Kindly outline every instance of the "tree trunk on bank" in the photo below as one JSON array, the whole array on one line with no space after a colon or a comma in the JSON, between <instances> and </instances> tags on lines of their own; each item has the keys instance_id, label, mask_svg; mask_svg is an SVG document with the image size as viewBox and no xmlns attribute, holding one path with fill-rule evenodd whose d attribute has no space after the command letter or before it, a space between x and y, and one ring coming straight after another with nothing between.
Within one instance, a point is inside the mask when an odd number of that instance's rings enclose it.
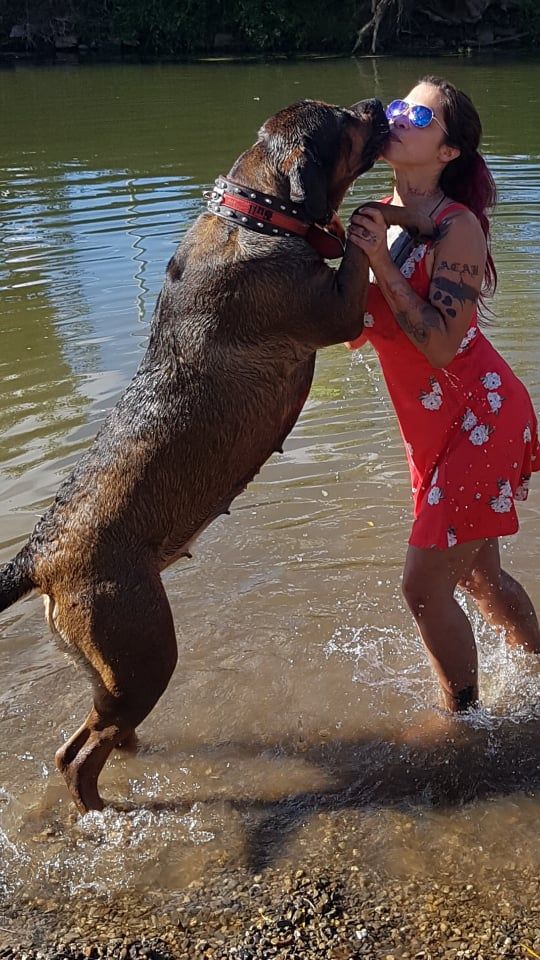
<instances>
[{"instance_id":1,"label":"tree trunk on bank","mask_svg":"<svg viewBox=\"0 0 540 960\"><path fill-rule=\"evenodd\" d=\"M450 12L448 0L371 0L371 18L358 30L356 40L352 52L353 56L364 44L367 38L371 37L370 53L376 54L379 43L379 34L384 21L387 20L385 35L391 34L393 42L399 36L405 16L411 24L419 20L434 24L439 29L446 27L454 31L464 26L475 27L473 38L482 21L492 22L502 26L500 38L481 45L488 45L517 39L522 35L505 29L505 24L520 11L520 0L454 0ZM392 23L388 25L387 13L393 14Z\"/></svg>"},{"instance_id":2,"label":"tree trunk on bank","mask_svg":"<svg viewBox=\"0 0 540 960\"><path fill-rule=\"evenodd\" d=\"M370 53L375 54L377 49L377 43L380 27L389 8L395 5L396 0L372 0L371 9L372 15L371 19L358 31L357 38L352 53L354 55L362 44L365 36L372 34L371 49ZM400 4L400 0L396 1Z\"/></svg>"}]
</instances>

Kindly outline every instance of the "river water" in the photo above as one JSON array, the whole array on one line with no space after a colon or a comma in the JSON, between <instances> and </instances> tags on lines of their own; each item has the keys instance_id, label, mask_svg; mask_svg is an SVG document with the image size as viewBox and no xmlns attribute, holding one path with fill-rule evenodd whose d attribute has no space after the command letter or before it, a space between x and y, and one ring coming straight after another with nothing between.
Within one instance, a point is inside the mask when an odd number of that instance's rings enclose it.
<instances>
[{"instance_id":1,"label":"river water","mask_svg":"<svg viewBox=\"0 0 540 960\"><path fill-rule=\"evenodd\" d=\"M0 891L12 905L21 897L127 890L142 897L152 885L175 894L216 866L288 862L354 860L390 876L470 876L487 897L521 870L537 877L540 865L539 812L540 675L531 658L507 652L503 640L473 615L481 657L482 709L448 741L403 745L410 732L425 729L436 715L436 687L399 588L410 518L409 482L401 443L375 357L335 347L320 353L312 393L281 457L272 458L252 485L199 540L193 560L180 562L164 575L178 634L180 661L167 693L141 728L141 752L112 758L100 779L103 795L130 808L76 818L53 762L54 751L79 724L90 706L87 680L49 640L40 599L30 599L10 609L0 619ZM259 64L16 67L0 72L0 242L0 561L14 554L136 369L167 260L201 207L201 192L253 141L260 123L279 107L305 96L346 104L375 94L385 102L404 93L423 73L443 74L469 92L485 121L484 147L501 193L492 231L500 282L489 335L525 382L540 410L538 319L540 308L540 150L538 62L497 58L487 60L373 60ZM539 608L540 491L533 487L518 536L503 544L504 564L527 588ZM361 199L387 194L389 173L382 163L358 182L341 211L346 216Z\"/></svg>"}]
</instances>

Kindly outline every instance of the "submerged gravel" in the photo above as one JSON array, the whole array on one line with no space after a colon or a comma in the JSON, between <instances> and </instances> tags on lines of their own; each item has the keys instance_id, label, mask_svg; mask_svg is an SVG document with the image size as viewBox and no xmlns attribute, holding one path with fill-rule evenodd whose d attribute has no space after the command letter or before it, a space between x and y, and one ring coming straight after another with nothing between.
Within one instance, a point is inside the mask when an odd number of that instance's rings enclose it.
<instances>
[{"instance_id":1,"label":"submerged gravel","mask_svg":"<svg viewBox=\"0 0 540 960\"><path fill-rule=\"evenodd\" d=\"M424 877L418 880L384 879L373 873L362 873L358 866L344 864L339 872L291 870L272 867L257 875L244 868L216 874L191 884L184 893L165 896L156 891L146 896L132 891L103 903L79 896L63 906L49 899L2 907L0 931L0 960L84 960L102 958L129 960L329 960L453 960L540 957L540 879L526 870L500 884L495 876L489 897L465 879L442 884Z\"/></svg>"}]
</instances>

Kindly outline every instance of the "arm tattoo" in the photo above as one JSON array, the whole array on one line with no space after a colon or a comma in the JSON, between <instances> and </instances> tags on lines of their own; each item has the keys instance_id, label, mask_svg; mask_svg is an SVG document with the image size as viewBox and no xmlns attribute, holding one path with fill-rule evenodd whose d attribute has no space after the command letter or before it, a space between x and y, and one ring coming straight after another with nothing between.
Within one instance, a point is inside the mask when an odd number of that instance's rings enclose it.
<instances>
[{"instance_id":1,"label":"arm tattoo","mask_svg":"<svg viewBox=\"0 0 540 960\"><path fill-rule=\"evenodd\" d=\"M409 335L418 343L424 343L427 339L427 332L421 324L413 324L406 313L401 311L395 314L396 320L403 332Z\"/></svg>"},{"instance_id":2,"label":"arm tattoo","mask_svg":"<svg viewBox=\"0 0 540 960\"><path fill-rule=\"evenodd\" d=\"M477 301L480 293L474 288L464 283L462 279L457 283L445 277L437 277L432 280L432 285L437 288L437 292L433 295L432 299L436 306L444 310L448 317L453 318L457 315L457 304L462 310L468 301L474 305Z\"/></svg>"},{"instance_id":3,"label":"arm tattoo","mask_svg":"<svg viewBox=\"0 0 540 960\"><path fill-rule=\"evenodd\" d=\"M436 329L440 330L445 328L444 320L437 310L428 305L424 305L421 310L421 319L417 320L412 319L406 311L400 311L395 314L396 320L402 330L420 344L427 341L431 329Z\"/></svg>"},{"instance_id":4,"label":"arm tattoo","mask_svg":"<svg viewBox=\"0 0 540 960\"><path fill-rule=\"evenodd\" d=\"M435 229L433 235L431 239L431 244L436 245L447 235L452 221L451 218L447 218L440 223L435 225Z\"/></svg>"},{"instance_id":5,"label":"arm tattoo","mask_svg":"<svg viewBox=\"0 0 540 960\"><path fill-rule=\"evenodd\" d=\"M437 266L437 271L444 271L459 273L462 279L465 274L471 277L478 277L479 269L478 264L470 264L451 261L450 263L446 260L442 260Z\"/></svg>"}]
</instances>

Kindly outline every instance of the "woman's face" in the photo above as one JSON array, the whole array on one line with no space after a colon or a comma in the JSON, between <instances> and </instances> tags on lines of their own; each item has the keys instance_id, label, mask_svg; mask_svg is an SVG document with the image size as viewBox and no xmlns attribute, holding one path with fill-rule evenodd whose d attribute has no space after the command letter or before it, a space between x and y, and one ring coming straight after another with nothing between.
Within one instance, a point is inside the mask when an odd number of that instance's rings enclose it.
<instances>
[{"instance_id":1,"label":"woman's face","mask_svg":"<svg viewBox=\"0 0 540 960\"><path fill-rule=\"evenodd\" d=\"M395 169L414 167L430 167L448 162L443 155L448 148L444 145L447 136L434 118L427 127L419 128L410 123L407 114L390 121L391 133L381 157ZM410 105L422 105L432 108L435 117L446 127L439 88L421 82L403 98Z\"/></svg>"}]
</instances>

